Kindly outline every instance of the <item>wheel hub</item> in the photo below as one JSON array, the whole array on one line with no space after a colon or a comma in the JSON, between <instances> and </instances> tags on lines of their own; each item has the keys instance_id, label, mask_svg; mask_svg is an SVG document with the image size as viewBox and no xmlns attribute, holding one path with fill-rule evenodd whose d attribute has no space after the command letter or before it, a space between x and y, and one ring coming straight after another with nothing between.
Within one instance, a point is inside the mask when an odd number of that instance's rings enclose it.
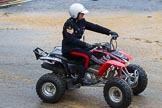
<instances>
[{"instance_id":1,"label":"wheel hub","mask_svg":"<svg viewBox=\"0 0 162 108\"><path fill-rule=\"evenodd\" d=\"M111 100L116 103L122 102L121 101L123 97L122 92L118 87L117 87L111 87L109 91L109 95Z\"/></svg>"},{"instance_id":2,"label":"wheel hub","mask_svg":"<svg viewBox=\"0 0 162 108\"><path fill-rule=\"evenodd\" d=\"M53 83L49 82L45 82L47 83L44 83L42 87L42 91L45 96L49 96L50 97L55 95L56 91L56 87Z\"/></svg>"},{"instance_id":3,"label":"wheel hub","mask_svg":"<svg viewBox=\"0 0 162 108\"><path fill-rule=\"evenodd\" d=\"M131 86L131 88L135 88L138 84L139 74L138 70L135 70L134 73L130 74L130 78L129 83Z\"/></svg>"}]
</instances>

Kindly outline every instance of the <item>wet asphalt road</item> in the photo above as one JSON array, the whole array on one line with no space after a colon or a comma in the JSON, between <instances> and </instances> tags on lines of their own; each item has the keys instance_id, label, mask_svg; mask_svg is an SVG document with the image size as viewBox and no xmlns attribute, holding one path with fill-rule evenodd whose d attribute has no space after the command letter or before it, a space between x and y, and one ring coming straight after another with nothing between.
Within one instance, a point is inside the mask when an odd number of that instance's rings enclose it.
<instances>
[{"instance_id":1,"label":"wet asphalt road","mask_svg":"<svg viewBox=\"0 0 162 108\"><path fill-rule=\"evenodd\" d=\"M85 87L78 90L70 91L66 92L64 98L59 102L55 104L47 104L42 102L38 97L35 91L35 85L39 77L49 71L44 70L40 68L40 62L36 61L34 55L32 49L38 46L48 51L48 50L52 49L53 45L52 43L48 44L44 44L47 39L51 38L53 34L47 30L33 28L29 26L24 27L20 25L13 23L6 23L0 22L1 27L0 30L0 108L45 108L88 108L92 107L97 108L107 108L108 106L104 100L102 92L102 88L93 88ZM116 0L107 1L109 0L100 0L96 1L92 0L77 0L77 2L80 2L86 5L89 10L102 11L110 12L113 11L130 11L143 12L158 11L162 10L162 4L161 0L135 0L137 1L124 0L120 1ZM60 10L61 11L66 11L69 5L76 0L69 0L68 2L63 0L33 0L33 1L19 5L17 5L10 7L1 9L0 12L12 13L37 12L51 12ZM158 76L158 81L153 82L149 85L146 91L139 96L133 98L133 100L131 108L136 108L140 107L147 108L152 108L155 106L158 108L162 108L162 103L161 105L162 97L162 88L157 82L162 80ZM150 64L146 64L145 68L146 67L150 67L154 65L161 67L161 64L157 64L155 63ZM144 64L141 62L149 62L149 60L138 61L136 58L137 63ZM153 72L156 67L152 68L146 68L152 72ZM156 92L160 94L157 97ZM158 72L160 71L160 67L157 71ZM154 81L156 78L151 79Z\"/></svg>"}]
</instances>

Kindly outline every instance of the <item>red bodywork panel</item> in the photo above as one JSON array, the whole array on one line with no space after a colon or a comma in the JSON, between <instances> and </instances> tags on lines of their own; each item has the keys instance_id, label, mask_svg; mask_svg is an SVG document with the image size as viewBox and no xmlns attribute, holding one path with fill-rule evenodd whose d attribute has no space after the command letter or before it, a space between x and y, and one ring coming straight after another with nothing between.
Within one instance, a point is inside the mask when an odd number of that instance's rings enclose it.
<instances>
[{"instance_id":1,"label":"red bodywork panel","mask_svg":"<svg viewBox=\"0 0 162 108\"><path fill-rule=\"evenodd\" d=\"M92 53L99 52L104 53L108 55L110 55L117 59L118 60L109 60L102 65L99 70L97 74L98 76L102 76L105 72L105 70L106 72L108 68L112 65L116 67L118 67L119 77L121 77L121 69L122 67L126 67L126 65L125 61L124 61L121 59L117 57L109 52L106 52L102 50L93 50ZM121 53L125 55L129 60L133 59L133 57L126 53L122 51L118 51Z\"/></svg>"},{"instance_id":2,"label":"red bodywork panel","mask_svg":"<svg viewBox=\"0 0 162 108\"><path fill-rule=\"evenodd\" d=\"M8 2L10 0L0 0L0 3Z\"/></svg>"},{"instance_id":3,"label":"red bodywork panel","mask_svg":"<svg viewBox=\"0 0 162 108\"><path fill-rule=\"evenodd\" d=\"M123 54L130 60L131 60L134 58L131 56L127 53L123 51L118 51ZM101 52L106 54L110 54L113 55L109 52L105 52L102 50L95 50L91 51L94 53L97 52Z\"/></svg>"},{"instance_id":4,"label":"red bodywork panel","mask_svg":"<svg viewBox=\"0 0 162 108\"><path fill-rule=\"evenodd\" d=\"M112 65L113 65L120 68L122 67L126 67L126 65L117 61L113 60L109 60L103 64L100 68L97 74L98 76L102 76L108 68Z\"/></svg>"}]
</instances>

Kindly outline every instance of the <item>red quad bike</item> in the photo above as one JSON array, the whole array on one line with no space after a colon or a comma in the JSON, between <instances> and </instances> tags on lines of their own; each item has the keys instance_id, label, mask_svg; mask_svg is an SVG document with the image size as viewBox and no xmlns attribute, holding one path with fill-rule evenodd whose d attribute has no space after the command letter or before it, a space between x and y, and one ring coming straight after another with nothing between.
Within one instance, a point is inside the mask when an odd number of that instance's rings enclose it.
<instances>
[{"instance_id":1,"label":"red quad bike","mask_svg":"<svg viewBox=\"0 0 162 108\"><path fill-rule=\"evenodd\" d=\"M78 71L79 61L75 61L69 60L61 55L61 47L55 47L53 51L49 53L46 52L39 48L37 48L33 50L35 54L37 60L39 59L43 61L41 65L42 68L46 69L51 71L51 73L48 73L42 76L38 81L36 85L36 91L39 97L45 102L50 103L54 103L60 100L63 96L65 92L65 90L72 89L80 88L82 86L94 86L99 85L99 84L104 86L103 91L104 97L108 105L109 105L114 108L124 108L128 107L131 103L132 99L132 94L137 95L145 90L148 80L147 76L143 68L137 65L133 64L129 64L129 62L132 58L131 56L126 53L122 51L118 51L117 48L117 41L111 38L109 44L108 42L104 43L97 44L96 47L90 50L92 54L92 59L90 60L90 64L86 72L85 71L85 76L84 78L85 80L82 85L76 84L75 86L73 83L78 77Z\"/></svg>"}]
</instances>

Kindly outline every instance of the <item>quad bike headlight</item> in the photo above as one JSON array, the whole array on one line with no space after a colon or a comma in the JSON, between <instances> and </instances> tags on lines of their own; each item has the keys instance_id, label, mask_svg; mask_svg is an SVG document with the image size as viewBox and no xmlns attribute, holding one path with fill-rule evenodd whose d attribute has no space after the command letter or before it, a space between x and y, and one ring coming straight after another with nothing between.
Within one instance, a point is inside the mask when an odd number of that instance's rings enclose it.
<instances>
[{"instance_id":1,"label":"quad bike headlight","mask_svg":"<svg viewBox=\"0 0 162 108\"><path fill-rule=\"evenodd\" d=\"M126 65L127 67L130 63L128 60L126 63Z\"/></svg>"},{"instance_id":2,"label":"quad bike headlight","mask_svg":"<svg viewBox=\"0 0 162 108\"><path fill-rule=\"evenodd\" d=\"M127 60L123 59L123 60L126 64L126 66L127 66L131 63Z\"/></svg>"}]
</instances>

